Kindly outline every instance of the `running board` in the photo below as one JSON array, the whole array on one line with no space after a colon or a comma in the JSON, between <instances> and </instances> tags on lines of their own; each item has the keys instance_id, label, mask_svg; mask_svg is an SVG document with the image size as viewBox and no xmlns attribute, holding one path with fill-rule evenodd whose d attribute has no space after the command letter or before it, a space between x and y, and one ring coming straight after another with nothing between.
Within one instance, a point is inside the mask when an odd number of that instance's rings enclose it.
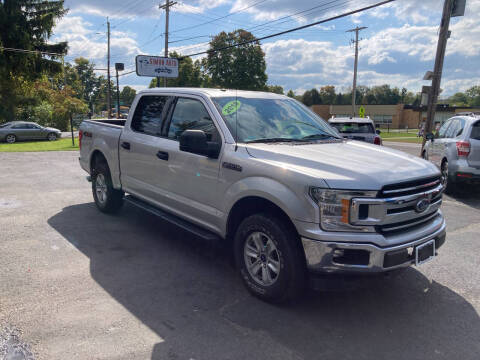
<instances>
[{"instance_id":1,"label":"running board","mask_svg":"<svg viewBox=\"0 0 480 360\"><path fill-rule=\"evenodd\" d=\"M155 215L166 221L203 239L209 241L215 241L220 240L220 237L214 233L204 229L181 218L175 215L166 212L153 206L146 202L130 195L124 197L125 201L154 215Z\"/></svg>"}]
</instances>

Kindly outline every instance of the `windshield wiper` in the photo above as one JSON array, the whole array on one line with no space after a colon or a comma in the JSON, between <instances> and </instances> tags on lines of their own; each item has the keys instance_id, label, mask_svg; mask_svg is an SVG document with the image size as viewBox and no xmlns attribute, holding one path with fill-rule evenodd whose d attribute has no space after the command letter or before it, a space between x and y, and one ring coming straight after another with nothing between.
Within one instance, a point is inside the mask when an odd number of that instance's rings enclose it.
<instances>
[{"instance_id":1,"label":"windshield wiper","mask_svg":"<svg viewBox=\"0 0 480 360\"><path fill-rule=\"evenodd\" d=\"M265 143L284 142L295 142L304 141L303 139L287 138L278 137L276 138L264 138L247 141L244 142L247 143Z\"/></svg>"},{"instance_id":2,"label":"windshield wiper","mask_svg":"<svg viewBox=\"0 0 480 360\"><path fill-rule=\"evenodd\" d=\"M302 138L302 140L320 140L330 138L338 139L338 137L332 135L326 134L312 134L314 135L309 135Z\"/></svg>"}]
</instances>

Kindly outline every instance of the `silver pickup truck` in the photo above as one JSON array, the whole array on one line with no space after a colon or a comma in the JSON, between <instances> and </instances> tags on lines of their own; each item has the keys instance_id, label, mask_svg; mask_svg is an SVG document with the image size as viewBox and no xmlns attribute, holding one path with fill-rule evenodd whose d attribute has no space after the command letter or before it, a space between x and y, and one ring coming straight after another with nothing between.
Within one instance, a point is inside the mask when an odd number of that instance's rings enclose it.
<instances>
[{"instance_id":1,"label":"silver pickup truck","mask_svg":"<svg viewBox=\"0 0 480 360\"><path fill-rule=\"evenodd\" d=\"M440 209L443 191L439 170L431 163L405 153L367 143L341 138L329 124L298 102L285 96L269 93L214 89L158 88L142 91L136 96L127 120L85 120L80 127L80 165L90 176L94 200L99 210L108 213L116 212L126 202L140 207L205 239L216 239L231 242L238 270L247 288L258 297L271 302L287 301L300 294L310 276L316 273L378 273L422 263L433 258L445 239L445 222Z\"/></svg>"}]
</instances>

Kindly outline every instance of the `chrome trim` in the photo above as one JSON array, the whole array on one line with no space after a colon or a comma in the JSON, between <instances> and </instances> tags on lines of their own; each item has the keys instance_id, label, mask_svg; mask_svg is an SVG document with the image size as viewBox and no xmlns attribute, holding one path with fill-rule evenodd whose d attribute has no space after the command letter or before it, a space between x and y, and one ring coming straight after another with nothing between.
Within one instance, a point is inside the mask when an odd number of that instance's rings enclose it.
<instances>
[{"instance_id":1,"label":"chrome trim","mask_svg":"<svg viewBox=\"0 0 480 360\"><path fill-rule=\"evenodd\" d=\"M431 233L418 239L397 245L386 247L380 247L376 245L368 243L335 242L315 240L304 237L301 238L307 262L307 268L312 271L332 273L350 272L363 273L382 272L412 265L416 261L413 259L401 264L386 268L383 267L385 254L391 251L412 248L418 245L444 236L446 232L446 226L443 218L441 226ZM338 249L342 249L365 250L370 252L370 256L368 265L353 265L341 264L333 262L334 251Z\"/></svg>"},{"instance_id":2,"label":"chrome trim","mask_svg":"<svg viewBox=\"0 0 480 360\"><path fill-rule=\"evenodd\" d=\"M406 224L397 226L390 227L386 225L382 228L382 232L386 232L395 231L400 229L412 227L429 221L439 215L437 211L429 216L420 220Z\"/></svg>"},{"instance_id":3,"label":"chrome trim","mask_svg":"<svg viewBox=\"0 0 480 360\"><path fill-rule=\"evenodd\" d=\"M398 189L390 190L385 190L381 192L384 194L388 194L405 192L414 190L419 189L425 188L440 183L440 179L429 183L416 186L412 187Z\"/></svg>"},{"instance_id":4,"label":"chrome trim","mask_svg":"<svg viewBox=\"0 0 480 360\"><path fill-rule=\"evenodd\" d=\"M418 218L420 216L434 213L440 208L442 201L441 194L444 187L440 184L433 189L413 194L396 197L380 198L353 198L351 201L350 215L349 220L352 225L363 226L379 226L400 223ZM418 212L414 209L407 209L401 212L401 209L406 208L410 206L414 206L418 200L426 198L432 202L428 206L423 212ZM360 208L363 204L368 206L368 218L360 218ZM399 208L399 212L389 213L389 210L394 210Z\"/></svg>"}]
</instances>

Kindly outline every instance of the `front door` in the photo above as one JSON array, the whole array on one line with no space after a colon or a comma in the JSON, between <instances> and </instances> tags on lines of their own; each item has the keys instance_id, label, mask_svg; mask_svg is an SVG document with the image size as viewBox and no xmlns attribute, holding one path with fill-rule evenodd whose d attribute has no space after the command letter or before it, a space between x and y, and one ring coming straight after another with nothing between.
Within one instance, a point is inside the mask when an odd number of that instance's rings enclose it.
<instances>
[{"instance_id":1,"label":"front door","mask_svg":"<svg viewBox=\"0 0 480 360\"><path fill-rule=\"evenodd\" d=\"M163 144L162 151L167 152L169 157L168 162L164 163L167 176L161 178L160 186L168 192L169 205L174 208L176 212L190 219L214 230L221 215L219 210L221 200L218 196L218 178L221 160L209 158L206 156L180 151L179 146L180 135L186 130L202 130L206 133L208 141L223 143L220 133L213 119L213 115L208 109L208 105L200 98L192 96L186 96L177 98L170 120L165 129L167 138Z\"/></svg>"}]
</instances>

